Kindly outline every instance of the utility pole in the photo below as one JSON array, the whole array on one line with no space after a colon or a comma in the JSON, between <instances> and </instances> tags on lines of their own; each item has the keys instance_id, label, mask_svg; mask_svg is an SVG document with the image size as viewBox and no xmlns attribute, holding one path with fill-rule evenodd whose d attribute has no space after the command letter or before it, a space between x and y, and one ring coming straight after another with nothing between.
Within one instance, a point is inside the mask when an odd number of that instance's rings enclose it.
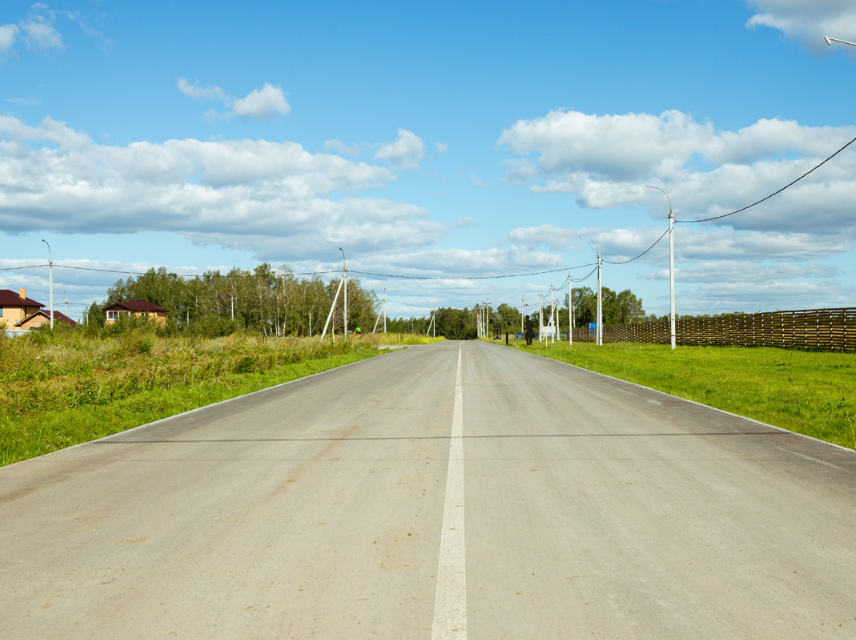
<instances>
[{"instance_id":1,"label":"utility pole","mask_svg":"<svg viewBox=\"0 0 856 640\"><path fill-rule=\"evenodd\" d=\"M526 296L522 295L521 300L521 334L525 333L524 321L525 313L525 297Z\"/></svg>"},{"instance_id":2,"label":"utility pole","mask_svg":"<svg viewBox=\"0 0 856 640\"><path fill-rule=\"evenodd\" d=\"M348 337L348 318L347 295L347 271L345 259L345 254L342 248L340 247L343 257L343 270L344 292L344 316L343 320L344 326L344 340L347 341Z\"/></svg>"},{"instance_id":3,"label":"utility pole","mask_svg":"<svg viewBox=\"0 0 856 640\"><path fill-rule=\"evenodd\" d=\"M384 301L383 305L384 323L384 327L383 329L384 335L387 331L387 325L386 304L386 298L385 287L384 289Z\"/></svg>"},{"instance_id":4,"label":"utility pole","mask_svg":"<svg viewBox=\"0 0 856 640\"><path fill-rule=\"evenodd\" d=\"M597 280L598 284L597 299L596 335L596 346L602 346L602 298L601 275L602 261L599 246L593 239L580 236L581 239L588 239L597 250Z\"/></svg>"},{"instance_id":5,"label":"utility pole","mask_svg":"<svg viewBox=\"0 0 856 640\"><path fill-rule=\"evenodd\" d=\"M554 317L556 313L556 303L553 298L553 284L551 281L550 286L550 320L552 320L553 330L553 344L556 344L556 333L559 329L559 323L554 320Z\"/></svg>"},{"instance_id":6,"label":"utility pole","mask_svg":"<svg viewBox=\"0 0 856 640\"><path fill-rule=\"evenodd\" d=\"M656 186L642 185L647 188L651 188L659 190L666 196L669 203L669 232L670 289L670 322L671 348L676 350L676 329L675 306L674 262L674 248L673 231L674 217L670 198L664 190Z\"/></svg>"},{"instance_id":7,"label":"utility pole","mask_svg":"<svg viewBox=\"0 0 856 640\"><path fill-rule=\"evenodd\" d=\"M598 245L597 266L597 280L598 284L597 301L597 328L596 332L597 342L597 346L602 346L602 326L603 322L602 305L602 286L601 277L602 261L600 251Z\"/></svg>"},{"instance_id":8,"label":"utility pole","mask_svg":"<svg viewBox=\"0 0 856 640\"><path fill-rule=\"evenodd\" d=\"M50 246L48 242L44 239L41 240L48 246L49 252L49 275L50 297L50 329L52 330L54 326L54 310L53 287L53 278L52 269L53 265L52 260L52 254Z\"/></svg>"},{"instance_id":9,"label":"utility pole","mask_svg":"<svg viewBox=\"0 0 856 640\"><path fill-rule=\"evenodd\" d=\"M543 338L543 327L544 329L543 320L543 294L539 292L539 342L542 342Z\"/></svg>"},{"instance_id":10,"label":"utility pole","mask_svg":"<svg viewBox=\"0 0 856 640\"><path fill-rule=\"evenodd\" d=\"M68 291L64 290L65 298L65 314L68 318L68 313L69 313L68 309L68 305L67 292Z\"/></svg>"},{"instance_id":11,"label":"utility pole","mask_svg":"<svg viewBox=\"0 0 856 640\"><path fill-rule=\"evenodd\" d=\"M572 278L571 271L569 271L568 281L569 309L569 345L573 344L572 332L574 327L573 308L572 285Z\"/></svg>"}]
</instances>

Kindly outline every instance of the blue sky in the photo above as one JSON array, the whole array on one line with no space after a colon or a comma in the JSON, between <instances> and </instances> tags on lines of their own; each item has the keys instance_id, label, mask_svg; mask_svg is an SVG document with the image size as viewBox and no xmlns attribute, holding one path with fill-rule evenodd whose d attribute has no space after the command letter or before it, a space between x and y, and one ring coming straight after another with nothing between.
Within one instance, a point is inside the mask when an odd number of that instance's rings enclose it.
<instances>
[{"instance_id":1,"label":"blue sky","mask_svg":"<svg viewBox=\"0 0 856 640\"><path fill-rule=\"evenodd\" d=\"M654 183L670 194L678 219L696 219L737 209L775 191L854 138L854 46L825 44L823 35L856 42L856 5L850 0L607 0L599 2L463 3L134 3L101 2L43 3L0 1L0 268L45 263L47 239L59 264L134 271L162 265L183 274L268 262L300 272L339 267L342 245L352 269L376 273L443 276L442 280L406 281L362 275L363 284L398 301L427 307L527 301L565 278L562 274L482 281L455 278L548 270L591 262L593 253L578 236L593 236L608 260L620 261L641 253L665 230L668 204L661 193L640 186ZM717 223L678 225L675 232L678 313L705 313L854 305L856 144L804 181L767 203ZM639 294L648 313L668 311L668 254L666 241L630 266L606 265L603 285ZM81 305L103 299L116 274L55 269L55 297ZM26 287L30 296L47 303L47 269L0 271L0 289ZM420 308L389 305L392 315L421 313Z\"/></svg>"}]
</instances>

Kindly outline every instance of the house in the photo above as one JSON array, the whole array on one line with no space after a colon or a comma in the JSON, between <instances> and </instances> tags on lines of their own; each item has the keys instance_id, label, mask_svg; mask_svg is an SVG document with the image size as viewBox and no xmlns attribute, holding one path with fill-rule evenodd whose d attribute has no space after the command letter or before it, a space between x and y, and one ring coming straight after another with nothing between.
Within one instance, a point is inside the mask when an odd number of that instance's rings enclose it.
<instances>
[{"instance_id":1,"label":"house","mask_svg":"<svg viewBox=\"0 0 856 640\"><path fill-rule=\"evenodd\" d=\"M50 323L50 310L40 309L14 324L11 328L18 330L28 330L46 324ZM54 320L55 324L60 322L70 326L77 326L78 323L68 317L59 311L54 310Z\"/></svg>"},{"instance_id":2,"label":"house","mask_svg":"<svg viewBox=\"0 0 856 640\"><path fill-rule=\"evenodd\" d=\"M26 290L22 288L18 294L11 290L0 290L0 324L5 324L7 328L11 328L16 324L39 311L44 305L36 301L26 297Z\"/></svg>"},{"instance_id":3,"label":"house","mask_svg":"<svg viewBox=\"0 0 856 640\"><path fill-rule=\"evenodd\" d=\"M121 313L143 317L147 317L161 324L166 322L168 311L164 308L144 300L130 300L132 301L121 302L110 305L104 308L106 315L106 322L109 324L115 322Z\"/></svg>"}]
</instances>

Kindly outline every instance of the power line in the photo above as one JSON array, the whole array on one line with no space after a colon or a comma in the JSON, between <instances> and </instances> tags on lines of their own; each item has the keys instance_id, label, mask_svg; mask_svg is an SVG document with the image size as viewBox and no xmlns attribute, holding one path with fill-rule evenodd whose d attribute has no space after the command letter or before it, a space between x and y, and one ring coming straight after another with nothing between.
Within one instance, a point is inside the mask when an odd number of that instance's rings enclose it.
<instances>
[{"instance_id":1,"label":"power line","mask_svg":"<svg viewBox=\"0 0 856 640\"><path fill-rule=\"evenodd\" d=\"M8 267L0 268L0 271L20 270L45 267L49 266L46 262L45 264L39 265L20 266L16 267ZM53 265L56 266L58 265Z\"/></svg>"},{"instance_id":2,"label":"power line","mask_svg":"<svg viewBox=\"0 0 856 640\"><path fill-rule=\"evenodd\" d=\"M431 310L436 307L429 307L421 305L415 305L415 304L398 301L387 298L387 302L389 302L406 306L418 308Z\"/></svg>"},{"instance_id":3,"label":"power line","mask_svg":"<svg viewBox=\"0 0 856 640\"><path fill-rule=\"evenodd\" d=\"M596 263L585 264L535 272L486 276L417 276L375 273L353 270L349 270L349 273L378 277L387 278L422 280L479 280L502 279L539 275L562 272L591 266Z\"/></svg>"},{"instance_id":4,"label":"power line","mask_svg":"<svg viewBox=\"0 0 856 640\"><path fill-rule=\"evenodd\" d=\"M642 257L652 249L669 233L669 229L665 229L667 230L651 245L645 250L633 258L625 261L611 261L604 259L601 261L606 263L616 265L627 264L636 260Z\"/></svg>"},{"instance_id":5,"label":"power line","mask_svg":"<svg viewBox=\"0 0 856 640\"><path fill-rule=\"evenodd\" d=\"M737 214L755 206L777 195L795 184L812 173L832 159L856 141L856 138L854 138L827 158L811 169L775 192L749 205L735 211L717 216L695 220L675 220L676 223L698 223L716 220Z\"/></svg>"}]
</instances>

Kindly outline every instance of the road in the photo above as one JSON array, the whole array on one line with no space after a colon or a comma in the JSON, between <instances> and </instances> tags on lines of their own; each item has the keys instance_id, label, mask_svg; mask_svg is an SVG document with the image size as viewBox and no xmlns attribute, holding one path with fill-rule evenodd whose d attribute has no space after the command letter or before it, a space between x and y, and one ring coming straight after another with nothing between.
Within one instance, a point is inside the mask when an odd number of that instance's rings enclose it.
<instances>
[{"instance_id":1,"label":"road","mask_svg":"<svg viewBox=\"0 0 856 640\"><path fill-rule=\"evenodd\" d=\"M856 638L856 454L650 390L492 344L448 342L399 351L0 470L0 637L5 639L264 638L563 639L576 638L775 639Z\"/></svg>"}]
</instances>

